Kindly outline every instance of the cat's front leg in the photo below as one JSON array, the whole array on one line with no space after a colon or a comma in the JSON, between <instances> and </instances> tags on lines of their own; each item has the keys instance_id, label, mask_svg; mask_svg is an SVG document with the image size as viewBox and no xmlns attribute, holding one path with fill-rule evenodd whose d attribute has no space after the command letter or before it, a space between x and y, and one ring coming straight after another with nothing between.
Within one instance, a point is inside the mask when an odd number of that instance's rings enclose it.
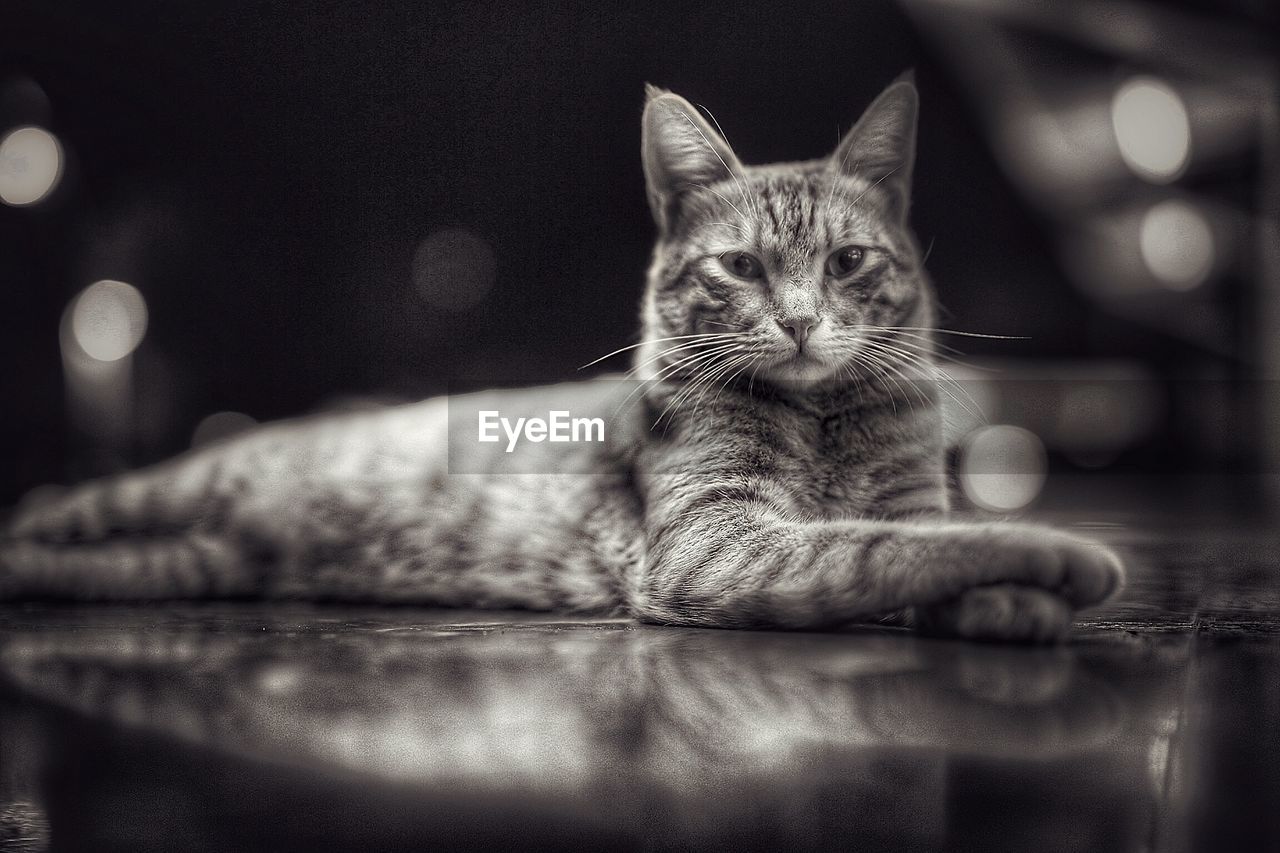
<instances>
[{"instance_id":1,"label":"cat's front leg","mask_svg":"<svg viewBox=\"0 0 1280 853\"><path fill-rule=\"evenodd\" d=\"M982 639L1053 639L1067 630L1069 611L1095 604L1110 596L1124 579L1119 557L1099 544L1051 529L1017 525L879 521L797 522L759 501L721 500L706 494L677 510L651 519L644 567L629 589L629 607L641 618L664 623L726 627L825 627L863 619L907 607L946 606L972 591L973 595L950 620L934 623L950 633ZM1010 593L997 589L1004 584L1024 587L1032 592L1015 594L1022 608L1003 607ZM1030 607L1043 612L1040 617L1027 617Z\"/></svg>"}]
</instances>

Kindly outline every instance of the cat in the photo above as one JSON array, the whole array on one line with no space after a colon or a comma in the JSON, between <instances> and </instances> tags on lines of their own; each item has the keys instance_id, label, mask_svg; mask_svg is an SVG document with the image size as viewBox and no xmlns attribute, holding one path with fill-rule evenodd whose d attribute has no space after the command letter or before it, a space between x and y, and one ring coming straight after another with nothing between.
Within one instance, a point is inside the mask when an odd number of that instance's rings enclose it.
<instances>
[{"instance_id":1,"label":"cat","mask_svg":"<svg viewBox=\"0 0 1280 853\"><path fill-rule=\"evenodd\" d=\"M57 498L21 505L0 544L0 599L156 600L202 598L277 598L623 613L651 623L726 628L823 629L905 612L924 630L976 639L1046 641L1065 635L1075 610L1107 599L1124 579L1120 558L1102 545L1047 528L1002 522L966 523L949 517L938 386L932 382L934 295L908 222L919 94L907 77L885 89L827 158L747 168L719 131L679 95L649 86L641 126L646 191L658 233L641 310L641 337L627 382L591 381L429 400L403 406L278 423L146 469L82 485ZM511 419L545 413L548 399L564 410L608 408L617 414L604 442L481 443L457 412L491 410Z\"/></svg>"}]
</instances>

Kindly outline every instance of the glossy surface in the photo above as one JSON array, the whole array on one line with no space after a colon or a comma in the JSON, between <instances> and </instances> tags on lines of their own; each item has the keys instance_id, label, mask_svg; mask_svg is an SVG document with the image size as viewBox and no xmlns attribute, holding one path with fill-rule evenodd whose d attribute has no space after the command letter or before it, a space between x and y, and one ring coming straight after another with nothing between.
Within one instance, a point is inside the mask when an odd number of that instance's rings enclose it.
<instances>
[{"instance_id":1,"label":"glossy surface","mask_svg":"<svg viewBox=\"0 0 1280 853\"><path fill-rule=\"evenodd\" d=\"M1280 588L1275 540L1253 534L1186 532L1140 537L1115 529L1102 531L1129 552L1135 575L1121 600L1084 618L1067 647L1034 649L925 640L899 629L866 628L839 634L774 634L647 627L620 620L575 621L518 614L233 605L138 608L27 606L0 613L0 850L413 850L506 847L927 850L1277 850L1280 749L1273 734L1280 719Z\"/></svg>"}]
</instances>

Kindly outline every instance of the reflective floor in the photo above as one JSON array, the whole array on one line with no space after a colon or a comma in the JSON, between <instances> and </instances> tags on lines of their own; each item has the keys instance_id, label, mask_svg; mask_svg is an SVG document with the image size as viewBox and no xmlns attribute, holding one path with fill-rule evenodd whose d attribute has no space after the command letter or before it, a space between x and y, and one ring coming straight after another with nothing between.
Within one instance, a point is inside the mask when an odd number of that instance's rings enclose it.
<instances>
[{"instance_id":1,"label":"reflective floor","mask_svg":"<svg viewBox=\"0 0 1280 853\"><path fill-rule=\"evenodd\" d=\"M1102 530L1129 552L1135 575L1122 599L1086 615L1069 646L1031 649L919 639L902 630L870 628L839 634L776 634L641 627L623 620L568 621L517 614L251 606L137 608L32 606L0 610L0 850L401 850L535 848L1103 851L1280 850L1280 598L1280 540L1249 533L1184 531L1154 535Z\"/></svg>"}]
</instances>

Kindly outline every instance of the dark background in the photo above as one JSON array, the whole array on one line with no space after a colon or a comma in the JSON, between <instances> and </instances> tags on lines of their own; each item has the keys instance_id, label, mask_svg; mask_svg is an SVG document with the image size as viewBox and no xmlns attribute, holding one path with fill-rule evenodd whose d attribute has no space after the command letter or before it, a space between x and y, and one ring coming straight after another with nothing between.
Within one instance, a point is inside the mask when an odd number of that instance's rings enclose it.
<instances>
[{"instance_id":1,"label":"dark background","mask_svg":"<svg viewBox=\"0 0 1280 853\"><path fill-rule=\"evenodd\" d=\"M6 414L0 421L0 504L32 486L96 473L103 461L85 462L66 419L57 328L69 299L103 277L130 281L146 296L151 322L135 363L145 429L116 465L148 461L187 447L199 419L225 408L272 420L367 394L409 399L443 391L452 383L515 384L572 377L577 366L635 339L637 307L652 239L638 153L643 82L658 83L710 108L745 163L824 156L882 87L907 68L915 68L923 104L913 220L953 328L1031 337L1030 341L964 342L966 351L1012 357L1130 357L1168 366L1215 355L1100 310L1070 284L1055 260L1046 223L1009 184L951 70L933 55L905 13L894 4L813 2L753 6L737 2L662 2L634 11L596 3L400 2L360 3L130 2L103 4L8 0L0 27L0 84L9 81L0 124L38 123L58 135L68 153L68 169L51 200L30 208L0 208L0 338ZM454 226L483 237L496 259L496 280L487 297L462 311L433 307L413 288L414 250L428 234ZM1250 26L1270 22L1267 3L1180 5ZM1066 72L1088 55L1055 53L1046 49ZM1225 193L1248 187L1253 173L1246 163Z\"/></svg>"}]
</instances>

